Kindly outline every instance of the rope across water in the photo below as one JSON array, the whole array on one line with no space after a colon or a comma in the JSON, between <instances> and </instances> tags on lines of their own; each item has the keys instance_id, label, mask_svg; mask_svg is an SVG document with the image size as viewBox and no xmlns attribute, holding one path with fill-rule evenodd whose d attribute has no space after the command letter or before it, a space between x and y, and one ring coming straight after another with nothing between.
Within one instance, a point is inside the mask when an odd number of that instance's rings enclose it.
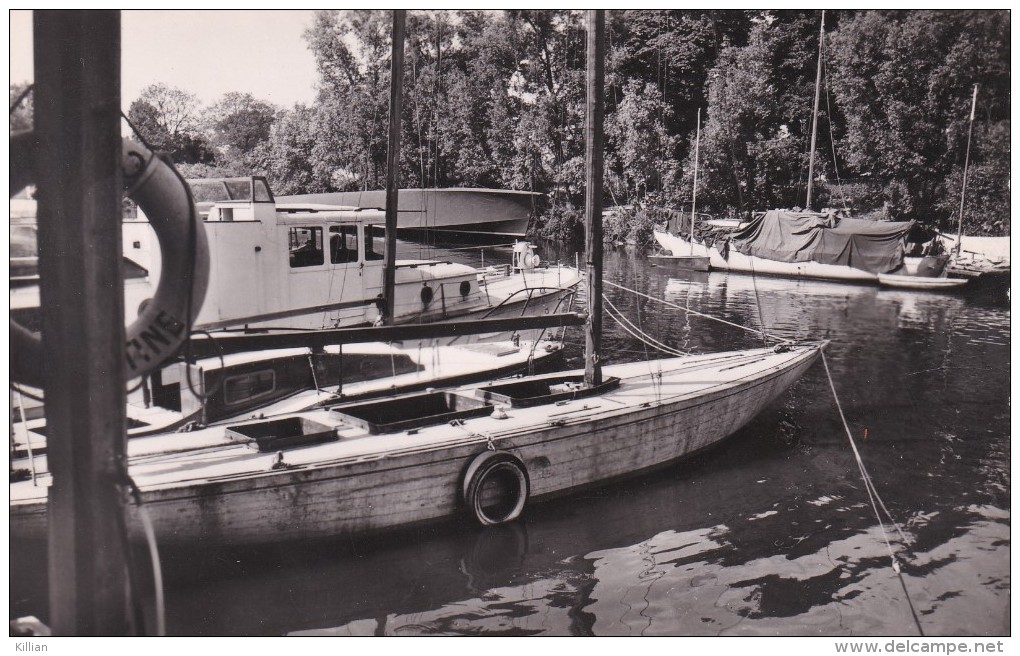
<instances>
[{"instance_id":1,"label":"rope across water","mask_svg":"<svg viewBox=\"0 0 1020 656\"><path fill-rule=\"evenodd\" d=\"M835 387L831 372L828 366L824 351L822 349L821 358L834 400L866 489L873 510L880 527L891 561L891 566L898 577L905 594L916 627L920 635L924 635L917 613L905 584L899 563L891 544L879 508L883 511L888 519L899 535L904 544L908 543L906 537L882 500L864 464L841 406Z\"/></svg>"},{"instance_id":2,"label":"rope across water","mask_svg":"<svg viewBox=\"0 0 1020 656\"><path fill-rule=\"evenodd\" d=\"M612 282L607 280L603 280L604 285L610 286L662 304L672 308L684 311L701 317L719 322L752 333L761 335L776 342L783 342L789 340L765 332L764 327L760 330L738 324L707 314L696 311L643 293L638 291Z\"/></svg>"}]
</instances>

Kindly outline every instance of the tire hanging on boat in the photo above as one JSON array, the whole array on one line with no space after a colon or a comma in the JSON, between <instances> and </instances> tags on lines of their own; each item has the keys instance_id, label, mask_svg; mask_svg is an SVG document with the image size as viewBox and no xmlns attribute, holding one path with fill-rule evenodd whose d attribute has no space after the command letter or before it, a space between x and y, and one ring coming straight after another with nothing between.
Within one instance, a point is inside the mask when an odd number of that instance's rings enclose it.
<instances>
[{"instance_id":1,"label":"tire hanging on boat","mask_svg":"<svg viewBox=\"0 0 1020 656\"><path fill-rule=\"evenodd\" d=\"M524 463L513 454L503 451L484 451L476 457L466 469L462 489L463 499L468 515L482 526L493 526L513 521L522 514L530 493L530 480ZM495 495L505 492L506 498L490 499L491 490L485 484L506 486L506 490L496 490Z\"/></svg>"},{"instance_id":2,"label":"tire hanging on boat","mask_svg":"<svg viewBox=\"0 0 1020 656\"><path fill-rule=\"evenodd\" d=\"M125 138L122 142L122 162L125 192L145 214L158 238L162 262L159 284L152 299L133 323L127 327L124 354L126 377L130 379L149 373L175 353L189 335L191 327L203 303L209 276L209 253L206 235L187 184L168 160ZM44 368L41 337L11 320L10 324L11 336L11 379L41 388ZM36 137L32 130L10 136L10 191L12 195L34 183Z\"/></svg>"}]
</instances>

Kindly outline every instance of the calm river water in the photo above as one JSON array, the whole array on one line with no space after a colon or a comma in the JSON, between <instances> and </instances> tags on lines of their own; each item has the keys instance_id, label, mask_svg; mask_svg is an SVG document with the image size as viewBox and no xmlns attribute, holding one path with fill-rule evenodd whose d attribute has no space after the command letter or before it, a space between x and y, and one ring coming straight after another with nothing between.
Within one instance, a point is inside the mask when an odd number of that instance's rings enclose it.
<instances>
[{"instance_id":1,"label":"calm river water","mask_svg":"<svg viewBox=\"0 0 1020 656\"><path fill-rule=\"evenodd\" d=\"M875 487L902 528L906 543L886 524L885 531L902 564L903 586L890 564L883 528L877 523L820 362L765 413L718 448L649 476L528 508L521 523L485 531L445 524L372 541L337 541L269 548L166 555L168 632L173 635L851 635L918 635L908 596L926 635L1002 635L1010 633L1010 312L1005 293L975 296L882 290L876 287L685 272L651 264L645 255L623 248L606 252L605 279L674 304L788 338L830 339L827 358L842 407ZM633 322L661 341L686 351L705 352L757 346L760 336L606 286L606 294ZM37 549L33 568L27 555L12 566L12 614L45 614L45 587L22 580L21 571L40 567ZM646 359L645 347L606 317L604 363ZM582 337L569 335L568 363L581 367ZM486 263L509 260L509 249L487 253Z\"/></svg>"}]
</instances>

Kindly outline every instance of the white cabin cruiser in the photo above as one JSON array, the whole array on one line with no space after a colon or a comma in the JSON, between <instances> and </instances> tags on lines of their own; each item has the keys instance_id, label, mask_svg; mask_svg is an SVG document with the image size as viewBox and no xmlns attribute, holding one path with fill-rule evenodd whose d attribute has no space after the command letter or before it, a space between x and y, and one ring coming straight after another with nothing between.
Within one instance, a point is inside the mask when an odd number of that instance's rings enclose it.
<instances>
[{"instance_id":1,"label":"white cabin cruiser","mask_svg":"<svg viewBox=\"0 0 1020 656\"><path fill-rule=\"evenodd\" d=\"M380 210L309 204L277 204L264 177L189 180L210 248L210 274L205 301L195 321L195 330L206 331L231 328L299 330L356 327L379 323L384 274L383 248L385 216ZM549 314L567 309L581 277L576 267L543 264L530 243L520 241L514 248L512 264L480 271L468 265L427 260L397 260L396 269L394 324ZM123 242L126 269L125 310L129 322L153 296L163 267L156 233L141 212L123 219ZM22 324L33 328L38 308L38 286L26 278L11 294L12 315ZM506 340L511 335L486 335L470 341ZM538 335L522 335L518 338L537 339Z\"/></svg>"},{"instance_id":2,"label":"white cabin cruiser","mask_svg":"<svg viewBox=\"0 0 1020 656\"><path fill-rule=\"evenodd\" d=\"M206 301L195 323L202 330L232 327L310 329L337 328L370 325L379 321L384 271L383 251L385 214L378 210L311 204L277 204L264 177L189 180L209 241L211 268ZM394 324L437 321L554 312L581 280L576 268L560 266L542 267L530 244L518 244L510 270L490 271L487 276L464 264L423 260L397 260L396 269ZM147 269L151 278L158 278L161 264L155 236L144 217L124 221L124 255Z\"/></svg>"}]
</instances>

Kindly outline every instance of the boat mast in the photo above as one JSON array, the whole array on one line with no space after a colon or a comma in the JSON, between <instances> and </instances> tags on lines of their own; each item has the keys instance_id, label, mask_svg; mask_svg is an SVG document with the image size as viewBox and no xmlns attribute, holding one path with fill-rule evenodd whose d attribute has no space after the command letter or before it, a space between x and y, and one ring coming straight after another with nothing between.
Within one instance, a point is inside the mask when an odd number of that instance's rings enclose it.
<instances>
[{"instance_id":1,"label":"boat mast","mask_svg":"<svg viewBox=\"0 0 1020 656\"><path fill-rule=\"evenodd\" d=\"M813 177L817 131L817 125L820 97L820 90L822 77L824 34L824 24L825 10L822 10L821 24L819 42L819 51L817 67L815 92L812 125L812 131L809 158L809 172L807 184L807 190L806 209L810 211L812 206Z\"/></svg>"},{"instance_id":2,"label":"boat mast","mask_svg":"<svg viewBox=\"0 0 1020 656\"><path fill-rule=\"evenodd\" d=\"M967 182L967 176L969 164L969 154L971 143L972 133L976 107L976 100L979 86L975 83L973 94L971 111L969 121L967 149L966 152L961 195L958 229L958 236L956 245L954 249L958 256L962 250L962 229L965 197Z\"/></svg>"},{"instance_id":3,"label":"boat mast","mask_svg":"<svg viewBox=\"0 0 1020 656\"><path fill-rule=\"evenodd\" d=\"M696 213L696 196L700 138L700 118L701 110L699 107L697 117L697 126L696 137L695 158L694 175L692 191L692 209L690 235L690 255L693 256L693 247L695 235L694 228Z\"/></svg>"},{"instance_id":4,"label":"boat mast","mask_svg":"<svg viewBox=\"0 0 1020 656\"><path fill-rule=\"evenodd\" d=\"M585 217L587 300L588 317L585 327L585 384L591 388L602 383L602 374L599 358L602 322L602 268L603 260L602 237L603 127L604 61L605 46L604 42L605 10L587 10L586 15L587 40L586 67L587 82L585 138L586 153L585 170Z\"/></svg>"},{"instance_id":5,"label":"boat mast","mask_svg":"<svg viewBox=\"0 0 1020 656\"><path fill-rule=\"evenodd\" d=\"M406 10L393 10L391 64L391 76L389 110L388 143L386 166L385 255L384 264L384 293L385 308L383 322L388 325L392 324L395 313L395 288L396 234L398 213L399 161L405 24Z\"/></svg>"}]
</instances>

